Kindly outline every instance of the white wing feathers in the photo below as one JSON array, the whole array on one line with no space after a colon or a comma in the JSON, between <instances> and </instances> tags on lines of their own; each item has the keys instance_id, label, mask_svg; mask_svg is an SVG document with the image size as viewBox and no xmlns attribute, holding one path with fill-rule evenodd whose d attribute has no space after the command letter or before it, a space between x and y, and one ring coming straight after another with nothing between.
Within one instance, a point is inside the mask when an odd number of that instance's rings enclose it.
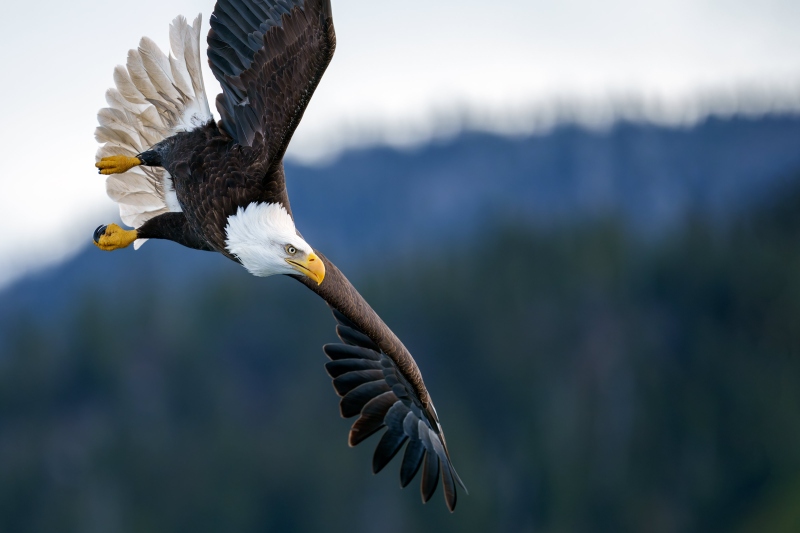
<instances>
[{"instance_id":1,"label":"white wing feathers","mask_svg":"<svg viewBox=\"0 0 800 533\"><path fill-rule=\"evenodd\" d=\"M117 66L114 71L115 87L106 92L107 107L98 112L98 126L95 132L96 139L101 145L96 154L96 160L113 155L134 156L179 131L188 131L212 119L205 91L201 70L200 36L201 18L199 14L191 27L183 16L175 18L170 27L171 54L167 57L150 38L145 37L141 39L138 49L128 51L127 67ZM106 181L107 195L119 204L121 219L127 225L137 228L152 217L171 211L181 211L169 174L163 168L138 166L124 173L109 175ZM146 240L140 239L133 244L137 249Z\"/></svg>"}]
</instances>

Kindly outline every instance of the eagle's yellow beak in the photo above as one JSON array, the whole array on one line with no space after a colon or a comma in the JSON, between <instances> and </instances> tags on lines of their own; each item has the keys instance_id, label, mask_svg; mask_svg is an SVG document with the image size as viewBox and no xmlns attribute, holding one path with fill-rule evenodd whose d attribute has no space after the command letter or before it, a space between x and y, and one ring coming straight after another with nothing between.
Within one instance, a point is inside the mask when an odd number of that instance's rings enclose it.
<instances>
[{"instance_id":1,"label":"eagle's yellow beak","mask_svg":"<svg viewBox=\"0 0 800 533\"><path fill-rule=\"evenodd\" d=\"M295 270L321 284L325 276L325 267L322 261L312 252L304 259L285 259Z\"/></svg>"}]
</instances>

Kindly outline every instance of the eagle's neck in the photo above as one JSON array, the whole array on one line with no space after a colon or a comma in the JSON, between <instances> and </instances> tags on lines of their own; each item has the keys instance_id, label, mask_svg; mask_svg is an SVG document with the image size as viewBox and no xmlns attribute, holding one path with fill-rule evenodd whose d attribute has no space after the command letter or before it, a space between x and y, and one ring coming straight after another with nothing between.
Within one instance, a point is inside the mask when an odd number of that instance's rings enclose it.
<instances>
[{"instance_id":1,"label":"eagle's neck","mask_svg":"<svg viewBox=\"0 0 800 533\"><path fill-rule=\"evenodd\" d=\"M292 276L320 296L333 308L341 313L358 327L358 329L376 343L384 353L392 359L406 380L410 383L423 406L427 407L429 399L421 374L415 362L403 344L382 320L339 269L322 254L315 250L316 255L324 262L326 269L325 279L321 285L304 276Z\"/></svg>"}]
</instances>

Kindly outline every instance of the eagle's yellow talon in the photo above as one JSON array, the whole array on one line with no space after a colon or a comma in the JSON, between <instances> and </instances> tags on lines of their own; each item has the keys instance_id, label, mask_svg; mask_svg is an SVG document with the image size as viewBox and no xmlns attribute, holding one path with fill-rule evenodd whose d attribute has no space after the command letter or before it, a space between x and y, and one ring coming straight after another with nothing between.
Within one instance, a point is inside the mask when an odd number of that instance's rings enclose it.
<instances>
[{"instance_id":1,"label":"eagle's yellow talon","mask_svg":"<svg viewBox=\"0 0 800 533\"><path fill-rule=\"evenodd\" d=\"M134 167L142 164L142 162L139 158L120 155L103 157L100 161L95 164L96 168L100 169L98 173L106 175L125 172Z\"/></svg>"},{"instance_id":2,"label":"eagle's yellow talon","mask_svg":"<svg viewBox=\"0 0 800 533\"><path fill-rule=\"evenodd\" d=\"M93 240L95 245L102 250L107 251L111 251L129 246L133 242L138 238L136 230L125 230L113 223L106 226L101 226L96 229L94 233Z\"/></svg>"}]
</instances>

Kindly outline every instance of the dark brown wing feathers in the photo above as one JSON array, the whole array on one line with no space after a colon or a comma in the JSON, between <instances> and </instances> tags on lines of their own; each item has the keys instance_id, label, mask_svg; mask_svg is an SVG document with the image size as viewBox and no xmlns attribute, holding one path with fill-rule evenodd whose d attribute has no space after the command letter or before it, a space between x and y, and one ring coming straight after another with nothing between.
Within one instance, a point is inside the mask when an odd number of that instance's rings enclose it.
<instances>
[{"instance_id":1,"label":"dark brown wing feathers","mask_svg":"<svg viewBox=\"0 0 800 533\"><path fill-rule=\"evenodd\" d=\"M446 504L451 511L455 509L457 498L456 484L466 489L455 471L447 451L441 426L431 422L423 407L392 359L375 348L373 341L359 342L364 336L356 329L353 321L334 309L334 315L338 322L337 332L343 344L328 344L322 349L331 360L326 365L326 369L334 381L334 388L341 399L340 406L343 417L358 416L350 431L348 441L353 447L385 427L373 455L373 473L381 471L402 448L407 443L401 469L401 486L407 486L422 464L421 493L424 503L432 497L441 478ZM354 387L343 387L336 385L345 381L359 384Z\"/></svg>"},{"instance_id":2,"label":"dark brown wing feathers","mask_svg":"<svg viewBox=\"0 0 800 533\"><path fill-rule=\"evenodd\" d=\"M465 488L453 467L447 450L444 434L416 363L403 345L360 295L341 272L320 253L316 252L327 268L325 281L320 285L300 275L295 278L322 297L331 307L338 324L336 330L342 343L325 345L324 351L330 360L325 368L333 380L334 389L341 398L340 411L344 418L358 416L351 429L348 440L352 447L386 427L373 457L373 470L377 473L407 444L401 468L401 486L407 485L424 463L421 492L424 501L430 499L441 475L447 507L452 511L456 503L456 484Z\"/></svg>"},{"instance_id":3,"label":"dark brown wing feathers","mask_svg":"<svg viewBox=\"0 0 800 533\"><path fill-rule=\"evenodd\" d=\"M311 97L334 53L335 37L329 0L219 0L210 21L211 27L208 38L210 66L224 89L216 100L222 127L239 145L252 147L259 152L262 160L274 163L281 159Z\"/></svg>"}]
</instances>

